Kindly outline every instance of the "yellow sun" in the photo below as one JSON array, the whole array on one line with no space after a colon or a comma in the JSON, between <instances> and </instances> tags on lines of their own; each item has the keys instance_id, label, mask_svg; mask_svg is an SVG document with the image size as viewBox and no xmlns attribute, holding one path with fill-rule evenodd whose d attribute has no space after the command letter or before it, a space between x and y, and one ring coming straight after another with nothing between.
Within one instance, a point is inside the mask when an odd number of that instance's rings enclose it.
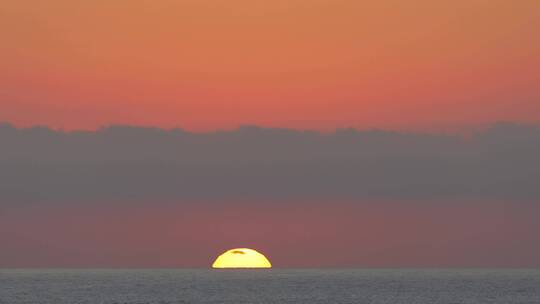
<instances>
[{"instance_id":1,"label":"yellow sun","mask_svg":"<svg viewBox=\"0 0 540 304\"><path fill-rule=\"evenodd\" d=\"M214 268L272 268L271 264L267 258L262 254L253 249L243 248L236 248L227 251L219 256L214 262L212 266Z\"/></svg>"}]
</instances>

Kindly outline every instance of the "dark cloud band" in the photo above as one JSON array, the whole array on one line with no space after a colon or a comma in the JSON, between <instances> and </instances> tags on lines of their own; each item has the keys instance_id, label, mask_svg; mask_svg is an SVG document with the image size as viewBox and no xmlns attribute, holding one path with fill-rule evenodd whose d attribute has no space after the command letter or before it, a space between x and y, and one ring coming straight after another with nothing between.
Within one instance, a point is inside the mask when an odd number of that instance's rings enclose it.
<instances>
[{"instance_id":1,"label":"dark cloud band","mask_svg":"<svg viewBox=\"0 0 540 304\"><path fill-rule=\"evenodd\" d=\"M93 132L64 132L43 128L18 129L6 124L0 126L0 204L43 202L83 201L178 200L189 199L214 200L249 199L267 200L292 199L435 199L488 198L533 200L540 199L540 127L500 123L467 139L459 136L424 134L411 134L381 131L338 130L330 134L282 129L242 127L234 131L206 133L192 133L181 130L168 130L123 126L113 126Z\"/></svg>"}]
</instances>

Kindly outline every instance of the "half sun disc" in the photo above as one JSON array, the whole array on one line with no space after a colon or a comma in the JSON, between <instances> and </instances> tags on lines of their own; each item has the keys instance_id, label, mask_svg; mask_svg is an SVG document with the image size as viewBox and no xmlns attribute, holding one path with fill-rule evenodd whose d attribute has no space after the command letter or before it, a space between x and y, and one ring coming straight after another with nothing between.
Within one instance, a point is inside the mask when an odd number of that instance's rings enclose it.
<instances>
[{"instance_id":1,"label":"half sun disc","mask_svg":"<svg viewBox=\"0 0 540 304\"><path fill-rule=\"evenodd\" d=\"M253 249L245 248L236 248L227 251L219 256L213 263L212 268L272 268L271 264L267 258L262 254Z\"/></svg>"}]
</instances>

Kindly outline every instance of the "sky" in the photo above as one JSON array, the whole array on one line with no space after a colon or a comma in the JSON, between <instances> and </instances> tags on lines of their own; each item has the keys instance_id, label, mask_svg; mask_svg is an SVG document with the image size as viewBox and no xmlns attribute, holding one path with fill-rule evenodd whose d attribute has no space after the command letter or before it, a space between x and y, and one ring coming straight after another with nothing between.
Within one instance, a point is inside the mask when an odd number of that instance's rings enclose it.
<instances>
[{"instance_id":1,"label":"sky","mask_svg":"<svg viewBox=\"0 0 540 304\"><path fill-rule=\"evenodd\" d=\"M266 254L277 267L540 267L540 184L540 126L501 123L470 136L343 129L328 133L248 126L225 132L193 133L185 130L116 126L90 131L63 132L41 127L21 129L7 124L0 126L0 167L0 244L0 267L208 267L219 253L232 248L254 248Z\"/></svg>"},{"instance_id":2,"label":"sky","mask_svg":"<svg viewBox=\"0 0 540 304\"><path fill-rule=\"evenodd\" d=\"M535 0L273 0L109 0L105 1L35 0L2 0L0 6L0 240L0 267L209 267L217 255L233 247L252 247L266 254L276 267L540 267L540 166L540 2Z\"/></svg>"},{"instance_id":3,"label":"sky","mask_svg":"<svg viewBox=\"0 0 540 304\"><path fill-rule=\"evenodd\" d=\"M183 128L202 131L233 128L243 124L253 124L265 126L331 130L337 127L382 128L416 130L462 130L503 120L536 123L539 119L540 42L537 31L540 26L540 3L535 0L444 0L440 1L422 0L278 0L272 1L250 0L111 0L107 1L33 0L3 0L0 10L0 95L0 119L21 126L43 125L65 129L93 129L112 124L128 124Z\"/></svg>"}]
</instances>

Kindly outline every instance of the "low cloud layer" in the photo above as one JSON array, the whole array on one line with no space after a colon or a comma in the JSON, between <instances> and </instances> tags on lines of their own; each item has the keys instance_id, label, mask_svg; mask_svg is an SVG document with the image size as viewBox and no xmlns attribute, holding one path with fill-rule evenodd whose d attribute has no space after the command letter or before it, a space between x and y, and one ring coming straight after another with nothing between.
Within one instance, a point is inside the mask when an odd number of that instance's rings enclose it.
<instances>
[{"instance_id":1,"label":"low cloud layer","mask_svg":"<svg viewBox=\"0 0 540 304\"><path fill-rule=\"evenodd\" d=\"M502 123L467 138L458 136L423 134L411 134L381 131L338 130L330 134L282 129L272 129L248 126L231 131L207 133L192 133L181 130L119 126L104 128L94 132L63 132L41 127L18 129L8 124L0 125L0 205L45 202L78 202L208 200L308 200L312 199L349 200L363 199L434 200L481 199L540 200L540 127Z\"/></svg>"}]
</instances>

